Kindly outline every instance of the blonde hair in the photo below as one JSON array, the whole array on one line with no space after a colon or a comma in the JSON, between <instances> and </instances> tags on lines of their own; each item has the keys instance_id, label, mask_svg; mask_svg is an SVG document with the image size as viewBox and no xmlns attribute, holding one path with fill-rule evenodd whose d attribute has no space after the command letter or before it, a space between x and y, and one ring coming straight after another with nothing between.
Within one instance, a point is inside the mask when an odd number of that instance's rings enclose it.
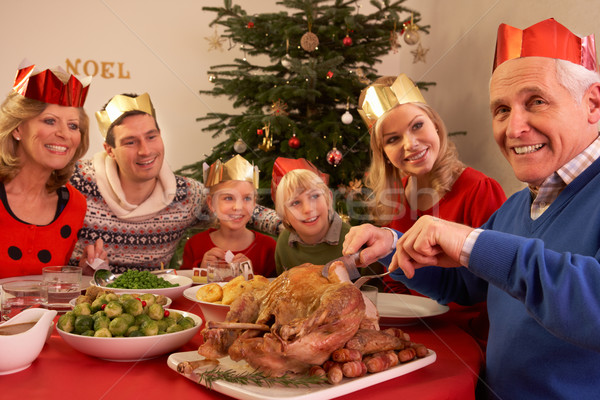
<instances>
[{"instance_id":1,"label":"blonde hair","mask_svg":"<svg viewBox=\"0 0 600 400\"><path fill-rule=\"evenodd\" d=\"M369 208L372 216L377 224L386 225L393 220L397 213L404 197L404 192L401 185L402 178L408 175L397 168L388 160L384 150L384 144L382 138L381 126L388 116L396 109L402 106L402 104L390 109L378 119L372 128L370 145L371 149L371 164L366 179L366 186L373 191L369 203ZM438 113L425 103L404 103L413 105L424 111L434 125L438 133L440 144L439 154L428 176L432 189L442 196L451 190L453 184L466 166L458 158L458 153L455 146L448 138L447 128ZM400 194L399 202L396 199L395 192Z\"/></svg>"},{"instance_id":2,"label":"blonde hair","mask_svg":"<svg viewBox=\"0 0 600 400\"><path fill-rule=\"evenodd\" d=\"M315 172L305 169L295 169L285 174L277 187L276 194L275 205L276 211L285 228L294 233L294 229L286 218L286 203L293 198L308 190L318 190L322 192L325 198L329 211L329 219L333 214L333 204L331 191L321 178Z\"/></svg>"},{"instance_id":3,"label":"blonde hair","mask_svg":"<svg viewBox=\"0 0 600 400\"><path fill-rule=\"evenodd\" d=\"M20 160L17 154L18 141L13 137L12 132L24 122L41 114L49 104L40 101L27 98L13 91L9 93L0 107L0 181L5 182L12 180L21 169ZM47 192L53 192L68 182L73 172L75 163L87 152L89 145L89 119L84 109L79 107L79 128L81 135L81 140L72 158L66 166L59 170L54 170L46 183ZM63 79L58 72L56 75Z\"/></svg>"}]
</instances>

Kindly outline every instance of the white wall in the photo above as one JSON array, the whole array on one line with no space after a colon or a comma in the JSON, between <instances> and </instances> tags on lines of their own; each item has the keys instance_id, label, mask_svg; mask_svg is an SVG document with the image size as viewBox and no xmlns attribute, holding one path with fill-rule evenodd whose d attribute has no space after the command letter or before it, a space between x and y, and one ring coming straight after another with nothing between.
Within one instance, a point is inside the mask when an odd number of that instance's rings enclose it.
<instances>
[{"instance_id":1,"label":"white wall","mask_svg":"<svg viewBox=\"0 0 600 400\"><path fill-rule=\"evenodd\" d=\"M88 67L114 61L113 74L118 72L116 65L122 63L125 74L129 73L129 79L95 77L85 106L92 119L90 155L101 149L102 140L92 115L113 95L124 92L150 93L165 140L167 161L175 169L199 160L216 143L195 119L212 111L232 111L228 99L199 96L198 91L210 89L206 71L213 65L229 62L242 54L237 47L227 51L228 43L224 43L224 52L208 51L208 42L205 38L213 35L215 29L208 26L215 14L202 11L202 6L223 4L221 0L90 0L86 1L68 0L20 0L0 3L0 34L3 38L0 66L0 90L9 91L18 65L24 57L44 67L59 65L66 67L66 60L88 62ZM423 94L427 100L443 117L450 131L466 130L468 135L453 137L463 161L498 180L509 194L522 187L501 155L492 138L488 102L488 90L497 26L503 22L521 29L552 16L579 35L600 34L596 28L600 10L592 0L408 0L405 4L421 12L424 23L431 25L430 35L422 35L422 45L429 49L425 63L413 63L412 48L404 43L398 53L385 56L379 69L380 75L393 75L404 72L416 80L435 81L438 85ZM275 0L234 1L251 13L270 12L274 11ZM362 0L361 13L371 8L368 0Z\"/></svg>"}]
</instances>

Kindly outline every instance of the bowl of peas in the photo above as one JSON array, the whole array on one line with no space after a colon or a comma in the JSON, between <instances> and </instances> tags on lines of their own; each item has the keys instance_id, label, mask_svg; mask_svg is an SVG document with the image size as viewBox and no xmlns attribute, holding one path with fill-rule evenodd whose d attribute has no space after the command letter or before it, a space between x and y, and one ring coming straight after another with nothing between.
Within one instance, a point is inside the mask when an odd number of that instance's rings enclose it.
<instances>
[{"instance_id":1,"label":"bowl of peas","mask_svg":"<svg viewBox=\"0 0 600 400\"><path fill-rule=\"evenodd\" d=\"M102 288L109 289L116 293L129 293L133 294L138 293L151 293L168 297L174 300L182 295L187 288L191 287L193 282L191 278L174 274L170 274L154 275L147 271L129 270L121 275L116 275L116 279L112 282L104 285L98 285L92 280L91 284Z\"/></svg>"}]
</instances>

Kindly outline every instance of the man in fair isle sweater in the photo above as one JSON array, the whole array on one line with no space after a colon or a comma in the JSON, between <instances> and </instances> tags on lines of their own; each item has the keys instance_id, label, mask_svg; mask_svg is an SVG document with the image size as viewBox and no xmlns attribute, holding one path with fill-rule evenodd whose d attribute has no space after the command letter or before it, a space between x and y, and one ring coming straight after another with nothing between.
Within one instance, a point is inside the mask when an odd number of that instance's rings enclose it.
<instances>
[{"instance_id":1,"label":"man in fair isle sweater","mask_svg":"<svg viewBox=\"0 0 600 400\"><path fill-rule=\"evenodd\" d=\"M149 94L138 95L127 94L114 96L96 115L100 130L105 139L104 150L95 154L91 160L79 160L70 182L87 198L87 210L83 226L79 234L79 239L71 259L71 264L79 264L80 257L85 256L91 264L98 250L92 245L101 238L113 272L121 273L131 268L142 270L152 270L168 264L174 254L178 243L188 228L195 226L208 227L212 221L206 202L206 193L202 184L192 179L175 175L164 161L164 145ZM254 211L253 226L258 230L276 235L281 223L273 210L258 205Z\"/></svg>"}]
</instances>

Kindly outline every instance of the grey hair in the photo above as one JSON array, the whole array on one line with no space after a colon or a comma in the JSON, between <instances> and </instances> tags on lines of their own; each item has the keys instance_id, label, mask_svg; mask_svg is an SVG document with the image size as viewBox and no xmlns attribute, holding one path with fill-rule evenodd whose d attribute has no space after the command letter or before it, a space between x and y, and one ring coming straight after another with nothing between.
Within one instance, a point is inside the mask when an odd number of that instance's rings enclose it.
<instances>
[{"instance_id":1,"label":"grey hair","mask_svg":"<svg viewBox=\"0 0 600 400\"><path fill-rule=\"evenodd\" d=\"M568 90L572 97L580 104L587 89L595 83L600 83L600 76L597 72L589 70L583 66L561 59L556 59L556 76L558 81L564 88Z\"/></svg>"}]
</instances>

